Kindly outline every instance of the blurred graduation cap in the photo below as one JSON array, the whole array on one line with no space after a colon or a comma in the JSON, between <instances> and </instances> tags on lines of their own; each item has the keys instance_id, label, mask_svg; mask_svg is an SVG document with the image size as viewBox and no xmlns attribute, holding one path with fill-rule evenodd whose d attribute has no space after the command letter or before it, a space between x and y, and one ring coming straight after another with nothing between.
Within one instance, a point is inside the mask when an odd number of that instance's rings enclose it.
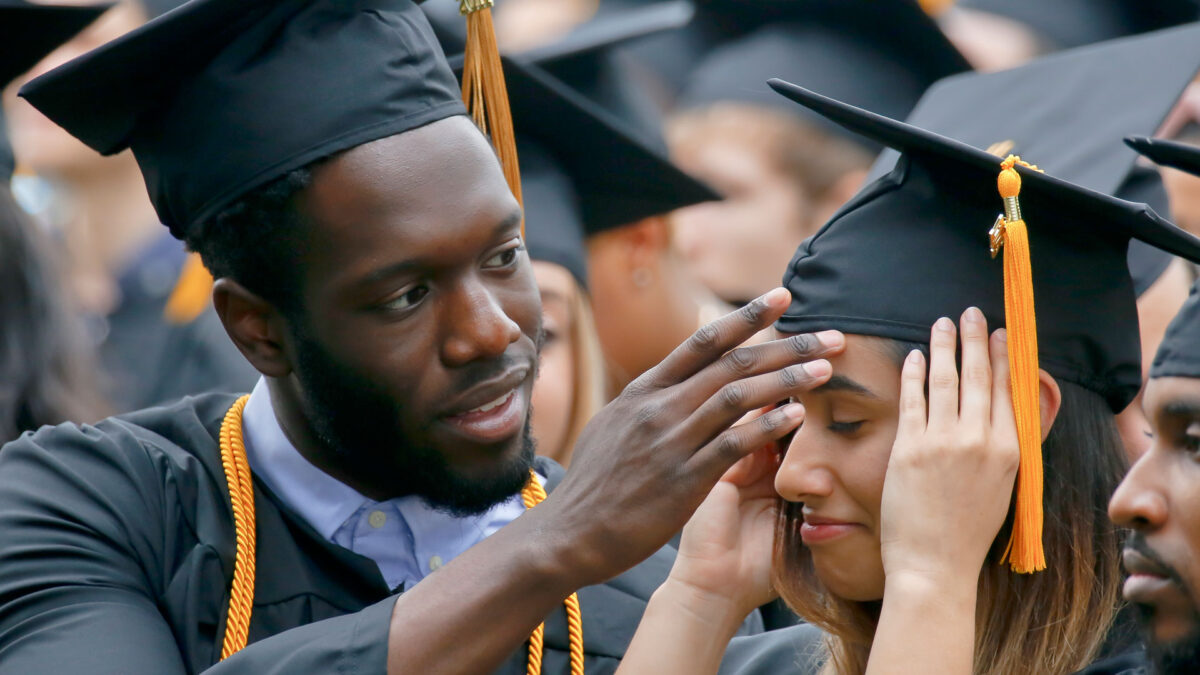
<instances>
[{"instance_id":1,"label":"blurred graduation cap","mask_svg":"<svg viewBox=\"0 0 1200 675\"><path fill-rule=\"evenodd\" d=\"M790 2L763 0L748 2L701 0L696 30L714 44L688 76L677 105L681 110L721 102L733 102L780 108L787 104L767 88L765 81L773 76L800 83L836 98L894 117L905 117L928 87L941 78L971 69L964 57L955 49L933 21L914 0L801 0ZM855 140L875 148L865 138L854 136ZM794 106L785 106L789 113L803 113ZM810 121L825 122L816 116L803 115Z\"/></svg>"},{"instance_id":2,"label":"blurred graduation cap","mask_svg":"<svg viewBox=\"0 0 1200 675\"><path fill-rule=\"evenodd\" d=\"M532 143L570 179L586 235L591 235L700 202L720 199L714 192L676 167L666 156L643 139L623 121L535 65L522 63L514 58L504 57L502 61L516 133L520 144ZM541 206L531 195L525 205L527 216L526 238L539 238L539 210L549 213L567 211L564 205ZM532 176L545 161L527 164L521 156L522 176ZM460 59L453 57L450 62L457 66Z\"/></svg>"},{"instance_id":3,"label":"blurred graduation cap","mask_svg":"<svg viewBox=\"0 0 1200 675\"><path fill-rule=\"evenodd\" d=\"M466 112L459 86L423 14L412 0L363 0L352 4L322 0L280 0L250 3L239 0L193 0L112 42L25 85L20 94L83 142L106 155L133 148L160 219L176 236L211 217L248 192L313 161L355 146Z\"/></svg>"},{"instance_id":4,"label":"blurred graduation cap","mask_svg":"<svg viewBox=\"0 0 1200 675\"><path fill-rule=\"evenodd\" d=\"M0 57L0 90L27 71L48 54L78 33L111 7L111 3L76 6L34 4L23 0L0 0L0 45L4 45ZM5 130L4 115L0 111L0 183L7 184L15 167L15 162Z\"/></svg>"},{"instance_id":5,"label":"blurred graduation cap","mask_svg":"<svg viewBox=\"0 0 1200 675\"><path fill-rule=\"evenodd\" d=\"M982 149L996 148L1034 162L1057 177L1095 191L1150 205L1159 213L1168 213L1167 195L1156 172L1135 168L1136 154L1119 141L1131 134L1151 134L1159 127L1200 66L1200 23L1055 53L1010 70L988 73L968 73L949 77L933 85L906 119L908 123ZM1129 262L1138 296L1149 288L1170 263L1171 255L1135 241L1130 245ZM887 149L873 167L868 180L881 177L894 166L899 153Z\"/></svg>"},{"instance_id":6,"label":"blurred graduation cap","mask_svg":"<svg viewBox=\"0 0 1200 675\"><path fill-rule=\"evenodd\" d=\"M1159 346L1150 369L1149 378L1170 377L1182 377L1195 378L1200 377L1200 279L1193 284L1186 301L1169 325Z\"/></svg>"},{"instance_id":7,"label":"blurred graduation cap","mask_svg":"<svg viewBox=\"0 0 1200 675\"><path fill-rule=\"evenodd\" d=\"M1038 417L1038 368L1100 394L1115 413L1130 404L1141 386L1140 350L1136 298L1126 258L1131 237L1194 261L1200 261L1200 241L1166 221L1146 205L1124 201L1034 170L1012 165L974 146L837 101L776 79L770 85L786 97L850 129L902 153L893 171L867 186L798 250L783 278L794 299L776 327L789 333L826 329L926 343L931 325L941 316L955 316L969 306L980 307L992 328L1007 327L1014 402L1021 448L1014 527L1009 562L1017 572L1033 572L1045 566L1041 548L1041 433ZM1042 125L1039 134L1060 134L1060 127ZM985 131L991 119L975 118ZM998 245L1004 260L991 258Z\"/></svg>"},{"instance_id":8,"label":"blurred graduation cap","mask_svg":"<svg viewBox=\"0 0 1200 675\"><path fill-rule=\"evenodd\" d=\"M1177 169L1200 177L1200 147L1190 144L1142 136L1124 139L1127 145L1157 164Z\"/></svg>"},{"instance_id":9,"label":"blurred graduation cap","mask_svg":"<svg viewBox=\"0 0 1200 675\"><path fill-rule=\"evenodd\" d=\"M525 201L525 243L531 259L556 264L569 271L581 288L588 288L587 259L583 219L577 193L570 177L547 150L534 141L518 134L517 142Z\"/></svg>"},{"instance_id":10,"label":"blurred graduation cap","mask_svg":"<svg viewBox=\"0 0 1200 675\"><path fill-rule=\"evenodd\" d=\"M1194 21L1200 19L1200 4L1193 0L1054 0L1050 2L1043 0L959 0L958 5L964 8L998 15L1026 25L1052 49L1070 48Z\"/></svg>"}]
</instances>

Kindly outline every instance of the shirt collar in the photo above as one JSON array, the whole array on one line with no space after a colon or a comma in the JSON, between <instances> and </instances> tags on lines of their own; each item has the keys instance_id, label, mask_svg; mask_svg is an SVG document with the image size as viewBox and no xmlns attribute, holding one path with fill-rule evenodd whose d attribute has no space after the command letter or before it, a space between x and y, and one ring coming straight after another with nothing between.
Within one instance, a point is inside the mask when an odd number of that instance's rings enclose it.
<instances>
[{"instance_id":1,"label":"shirt collar","mask_svg":"<svg viewBox=\"0 0 1200 675\"><path fill-rule=\"evenodd\" d=\"M281 500L323 537L329 540L344 522L371 500L309 463L289 441L275 416L268 387L265 378L260 377L243 412L243 431L247 457L252 471Z\"/></svg>"}]
</instances>

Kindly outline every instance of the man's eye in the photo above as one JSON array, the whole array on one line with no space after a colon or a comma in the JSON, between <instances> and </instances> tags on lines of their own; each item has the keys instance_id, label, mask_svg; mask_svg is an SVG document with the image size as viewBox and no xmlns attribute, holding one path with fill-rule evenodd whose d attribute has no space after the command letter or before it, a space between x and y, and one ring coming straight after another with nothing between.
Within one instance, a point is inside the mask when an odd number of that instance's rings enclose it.
<instances>
[{"instance_id":1,"label":"man's eye","mask_svg":"<svg viewBox=\"0 0 1200 675\"><path fill-rule=\"evenodd\" d=\"M514 246L498 253L485 261L485 267L493 268L508 267L515 263L519 253L523 248L523 246Z\"/></svg>"},{"instance_id":2,"label":"man's eye","mask_svg":"<svg viewBox=\"0 0 1200 675\"><path fill-rule=\"evenodd\" d=\"M861 419L860 421L845 422L831 421L827 428L834 433L849 434L857 432L865 422Z\"/></svg>"},{"instance_id":3,"label":"man's eye","mask_svg":"<svg viewBox=\"0 0 1200 675\"><path fill-rule=\"evenodd\" d=\"M407 309L421 301L428 293L428 288L424 286L417 286L384 303L383 308L395 311Z\"/></svg>"}]
</instances>

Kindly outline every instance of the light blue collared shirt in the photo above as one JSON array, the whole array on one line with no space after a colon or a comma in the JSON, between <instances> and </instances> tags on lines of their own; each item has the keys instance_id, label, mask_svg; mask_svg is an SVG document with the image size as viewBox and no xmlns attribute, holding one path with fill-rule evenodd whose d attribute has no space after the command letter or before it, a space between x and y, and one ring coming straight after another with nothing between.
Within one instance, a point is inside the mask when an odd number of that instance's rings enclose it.
<instances>
[{"instance_id":1,"label":"light blue collared shirt","mask_svg":"<svg viewBox=\"0 0 1200 675\"><path fill-rule=\"evenodd\" d=\"M276 419L265 379L260 378L243 412L243 430L247 456L252 471L285 504L327 540L373 560L390 588L407 590L429 574L521 515L525 510L521 495L517 494L480 515L465 517L456 517L431 507L418 497L410 496L379 502L371 500L312 465L290 443Z\"/></svg>"}]
</instances>

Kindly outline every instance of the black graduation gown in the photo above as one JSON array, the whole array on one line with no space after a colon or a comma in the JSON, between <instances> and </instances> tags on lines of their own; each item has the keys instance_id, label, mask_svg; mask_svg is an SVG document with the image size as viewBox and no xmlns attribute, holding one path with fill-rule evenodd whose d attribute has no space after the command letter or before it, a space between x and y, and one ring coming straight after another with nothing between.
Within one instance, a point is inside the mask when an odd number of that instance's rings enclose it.
<instances>
[{"instance_id":1,"label":"black graduation gown","mask_svg":"<svg viewBox=\"0 0 1200 675\"><path fill-rule=\"evenodd\" d=\"M61 425L25 435L0 451L0 675L73 673L137 675L170 675L184 673L385 673L389 620L394 600L373 561L325 541L256 482L257 578L248 648L217 666L235 553L232 513L216 440L223 416L236 398L214 393L106 420L94 426ZM654 589L666 578L675 553L666 547L638 566L605 584L581 589L587 673L614 672ZM731 650L731 673L795 662L799 642L812 634L769 635L762 647L742 642ZM560 606L546 620L544 673L568 673L566 616ZM524 674L526 651L519 649L498 672ZM551 461L538 460L552 490L564 471ZM762 630L753 615L742 631Z\"/></svg>"},{"instance_id":2,"label":"black graduation gown","mask_svg":"<svg viewBox=\"0 0 1200 675\"><path fill-rule=\"evenodd\" d=\"M164 316L164 309L186 259L183 245L164 231L163 235L140 254L118 280L121 296L120 304L108 316L93 320L100 338L98 350L106 391L114 408L121 412L157 405L185 396L213 391L232 392L248 390L257 381L258 375L232 343L211 306L189 323L171 323Z\"/></svg>"}]
</instances>

